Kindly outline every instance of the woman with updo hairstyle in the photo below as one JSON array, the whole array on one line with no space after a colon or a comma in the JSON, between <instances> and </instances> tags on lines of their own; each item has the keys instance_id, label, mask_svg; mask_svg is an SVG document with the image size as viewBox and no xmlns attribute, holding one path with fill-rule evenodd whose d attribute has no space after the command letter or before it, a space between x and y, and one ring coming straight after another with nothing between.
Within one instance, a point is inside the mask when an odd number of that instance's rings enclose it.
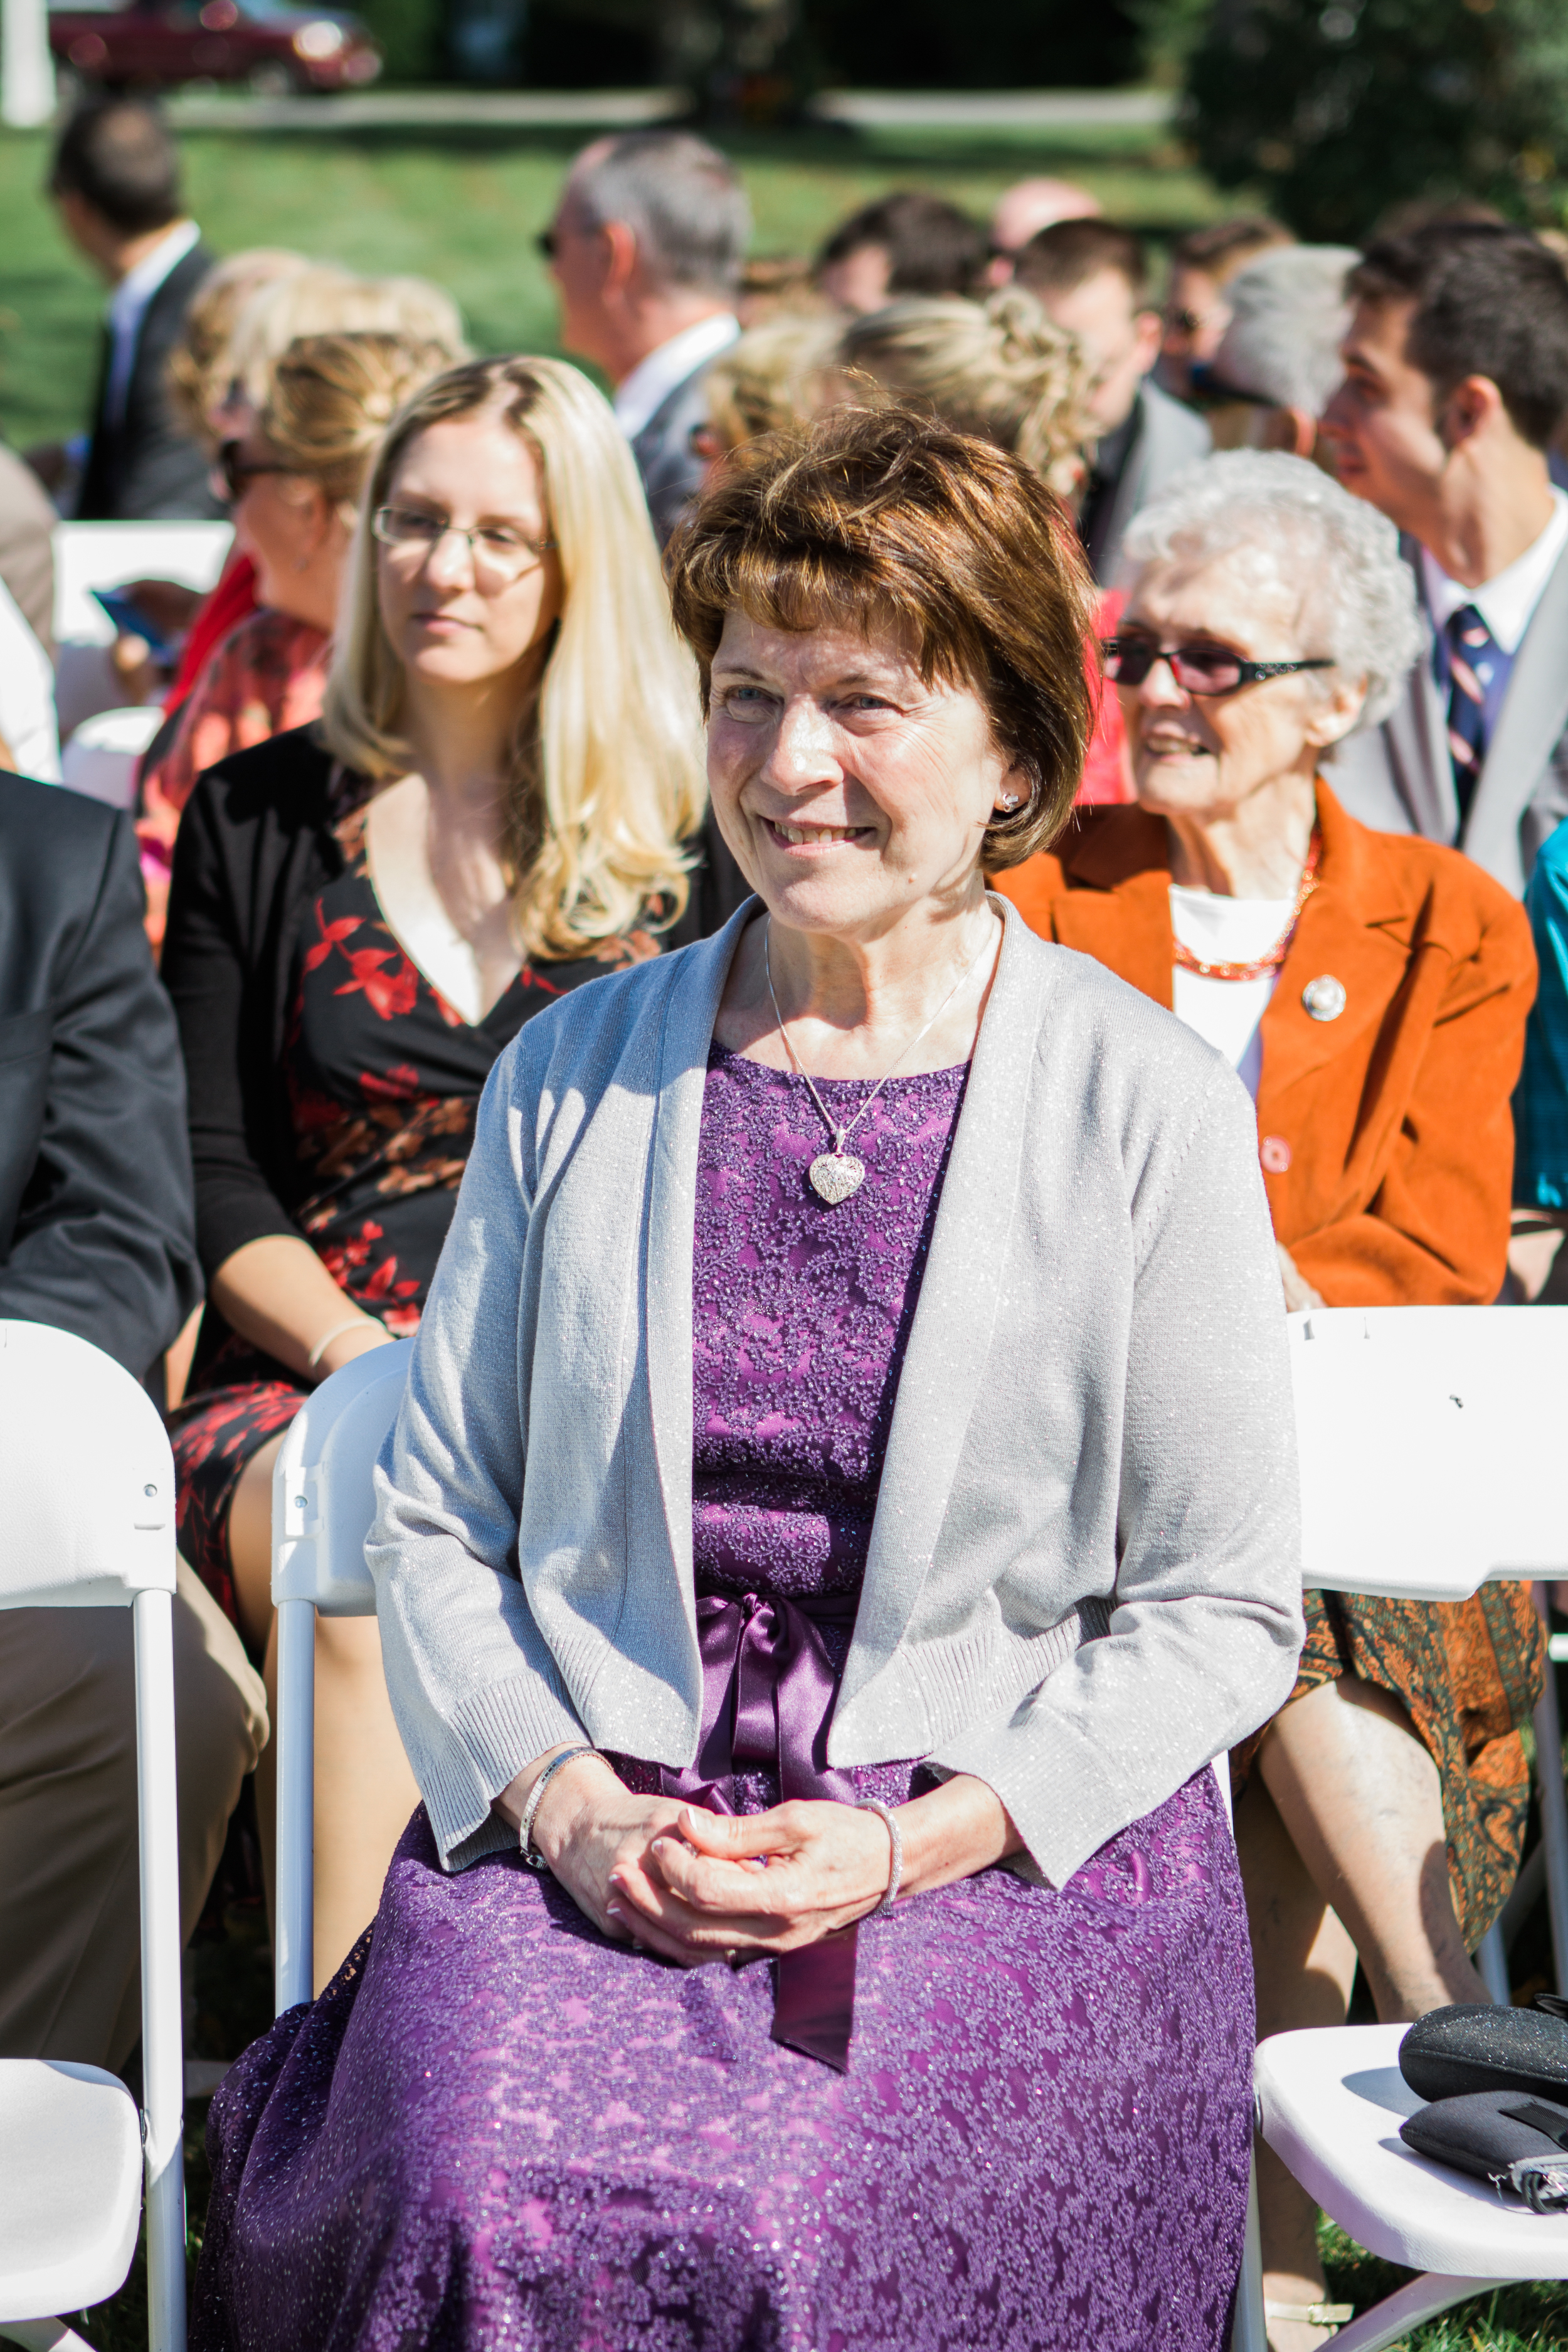
<instances>
[{"instance_id":1,"label":"woman with updo hairstyle","mask_svg":"<svg viewBox=\"0 0 1568 2352\"><path fill-rule=\"evenodd\" d=\"M1084 442L1093 433L1086 405L1089 374L1075 338L1051 321L1037 300L1022 289L1009 289L981 302L955 297L905 299L849 323L837 338L837 364L853 377L867 377L917 405L927 406L953 428L988 439L1019 457L1059 497L1069 502L1082 485Z\"/></svg>"},{"instance_id":2,"label":"woman with updo hairstyle","mask_svg":"<svg viewBox=\"0 0 1568 2352\"><path fill-rule=\"evenodd\" d=\"M380 444L349 550L343 606L321 719L221 759L197 782L180 826L163 968L185 1049L200 1248L209 1295L186 1399L173 1419L181 1548L271 1676L270 1484L280 1440L310 1389L346 1361L416 1328L461 1181L479 1098L497 1056L538 1012L605 972L650 955L688 897L686 841L702 820L696 676L674 633L636 467L605 402L577 370L552 361L499 360L448 370L406 402ZM316 1972L329 1977L374 1912L384 1868L416 1797L386 1696L374 1619L321 1623L317 1683ZM337 523L349 468L366 462L333 439L325 390L384 350L386 338L318 338L279 371L282 407L269 411Z\"/></svg>"},{"instance_id":3,"label":"woman with updo hairstyle","mask_svg":"<svg viewBox=\"0 0 1568 2352\"><path fill-rule=\"evenodd\" d=\"M231 632L210 657L183 705L169 748L143 773L139 824L155 946L161 937L161 904L180 817L199 773L232 753L314 719L321 709L343 572L366 470L393 415L410 395L449 362L444 348L390 332L354 332L297 339L270 368L265 399L240 435L223 443L217 467L234 515L237 548L254 565L257 608Z\"/></svg>"},{"instance_id":4,"label":"woman with updo hairstyle","mask_svg":"<svg viewBox=\"0 0 1568 2352\"><path fill-rule=\"evenodd\" d=\"M1247 1093L1184 1027L1091 962L1040 941L984 881L1060 835L1090 716L1081 653L1089 594L1072 528L1036 474L994 445L890 408L845 413L750 447L712 478L669 548L674 610L702 680L713 810L753 893L720 934L558 998L498 1059L378 1477L368 1544L389 1691L421 1793L370 1931L313 2007L292 2010L232 2069L209 2114L214 2184L191 2329L196 2352L337 2344L541 2352L1223 2352L1247 2201L1253 2009L1244 1907L1213 1759L1263 1721L1289 1688L1300 1639L1300 1556L1289 1365Z\"/></svg>"},{"instance_id":5,"label":"woman with updo hairstyle","mask_svg":"<svg viewBox=\"0 0 1568 2352\"><path fill-rule=\"evenodd\" d=\"M869 381L937 415L955 428L990 440L1020 458L1075 511L1085 478L1087 450L1095 435L1087 403L1092 374L1076 338L1052 321L1035 298L1021 288L1010 287L982 302L955 297L903 300L848 324L839 338L835 362L853 397ZM1097 713L1077 796L1081 804L1123 802L1130 796L1117 698L1103 689L1097 653L1090 643L1085 663ZM1099 594L1094 628L1101 635L1113 632L1122 598L1113 590Z\"/></svg>"}]
</instances>

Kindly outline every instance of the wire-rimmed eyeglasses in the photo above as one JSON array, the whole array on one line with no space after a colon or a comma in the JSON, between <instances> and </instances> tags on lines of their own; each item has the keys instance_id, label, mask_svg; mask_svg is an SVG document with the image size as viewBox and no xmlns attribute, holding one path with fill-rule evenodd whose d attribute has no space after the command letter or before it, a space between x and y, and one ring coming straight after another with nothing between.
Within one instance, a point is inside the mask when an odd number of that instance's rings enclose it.
<instances>
[{"instance_id":1,"label":"wire-rimmed eyeglasses","mask_svg":"<svg viewBox=\"0 0 1568 2352\"><path fill-rule=\"evenodd\" d=\"M385 505L375 509L371 520L372 535L395 556L411 564L424 564L447 538L455 534L468 544L476 581L487 576L500 585L510 585L540 565L556 543L550 536L532 541L513 526L491 522L463 530L446 517L421 509Z\"/></svg>"},{"instance_id":2,"label":"wire-rimmed eyeglasses","mask_svg":"<svg viewBox=\"0 0 1568 2352\"><path fill-rule=\"evenodd\" d=\"M1322 657L1268 663L1247 660L1231 648L1211 641L1192 640L1166 646L1149 635L1130 631L1101 642L1107 680L1133 688L1142 684L1157 662L1167 662L1178 688L1195 697L1213 698L1228 695L1254 682L1305 671L1336 667L1331 658Z\"/></svg>"}]
</instances>

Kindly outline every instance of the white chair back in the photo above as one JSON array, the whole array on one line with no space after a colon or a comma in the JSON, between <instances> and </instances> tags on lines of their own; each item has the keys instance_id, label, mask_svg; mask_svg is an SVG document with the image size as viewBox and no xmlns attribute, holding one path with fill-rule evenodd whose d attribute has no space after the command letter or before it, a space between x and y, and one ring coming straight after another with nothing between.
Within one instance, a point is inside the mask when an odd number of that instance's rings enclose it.
<instances>
[{"instance_id":1,"label":"white chair back","mask_svg":"<svg viewBox=\"0 0 1568 2352\"><path fill-rule=\"evenodd\" d=\"M289 1430L274 1469L272 1597L279 1614L278 1692L274 1737L277 1755L278 1833L275 1996L278 2014L313 1995L314 1638L316 1615L374 1616L376 1594L364 1563L364 1541L374 1516L373 1468L401 1403L413 1342L406 1341L368 1351L326 1381L308 1398Z\"/></svg>"},{"instance_id":2,"label":"white chair back","mask_svg":"<svg viewBox=\"0 0 1568 2352\"><path fill-rule=\"evenodd\" d=\"M1317 1308L1289 1318L1303 1500L1304 1585L1445 1602L1468 1598L1488 1579L1549 1579L1568 1575L1568 1524L1560 1475L1563 1404L1568 1397L1568 1307Z\"/></svg>"},{"instance_id":3,"label":"white chair back","mask_svg":"<svg viewBox=\"0 0 1568 2352\"><path fill-rule=\"evenodd\" d=\"M154 2352L179 2352L184 2342L184 2221L183 2164L183 2063L172 1610L175 1574L174 1465L166 1433L147 1394L123 1369L90 1344L50 1327L0 1319L0 1475L6 1497L5 1537L0 1547L0 1608L131 1606L134 1631L141 1875L143 2127L148 2235L150 2341Z\"/></svg>"}]
</instances>

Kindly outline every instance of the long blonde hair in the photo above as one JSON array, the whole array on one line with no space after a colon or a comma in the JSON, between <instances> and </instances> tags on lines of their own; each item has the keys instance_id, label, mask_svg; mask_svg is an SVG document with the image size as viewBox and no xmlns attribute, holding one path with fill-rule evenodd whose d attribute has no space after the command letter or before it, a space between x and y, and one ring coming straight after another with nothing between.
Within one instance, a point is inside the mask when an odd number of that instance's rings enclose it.
<instances>
[{"instance_id":1,"label":"long blonde hair","mask_svg":"<svg viewBox=\"0 0 1568 2352\"><path fill-rule=\"evenodd\" d=\"M546 505L562 573L563 600L538 692L525 711L515 740L505 844L520 942L525 952L569 958L652 919L674 920L689 896L682 844L698 831L706 805L695 666L674 629L651 526L631 453L606 402L578 370L554 360L507 357L451 369L423 389L395 417L373 467L354 541L321 724L327 746L351 768L384 781L408 772L411 754L400 736L405 676L381 620L370 518L383 502L406 449L427 427L490 409L531 446L542 467Z\"/></svg>"}]
</instances>

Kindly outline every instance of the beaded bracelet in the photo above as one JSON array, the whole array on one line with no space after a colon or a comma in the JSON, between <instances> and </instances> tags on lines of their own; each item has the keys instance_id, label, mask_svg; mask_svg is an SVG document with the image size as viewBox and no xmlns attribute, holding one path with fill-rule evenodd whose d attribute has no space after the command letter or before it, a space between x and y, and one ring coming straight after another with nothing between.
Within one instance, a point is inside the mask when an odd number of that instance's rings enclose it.
<instances>
[{"instance_id":1,"label":"beaded bracelet","mask_svg":"<svg viewBox=\"0 0 1568 2352\"><path fill-rule=\"evenodd\" d=\"M882 1801L874 1798L858 1801L857 1809L872 1811L881 1817L888 1830L891 1843L890 1870L887 1889L878 1906L867 1916L872 1918L883 1916L892 1911L900 1890L903 1864L901 1834L898 1822L892 1811Z\"/></svg>"},{"instance_id":2,"label":"beaded bracelet","mask_svg":"<svg viewBox=\"0 0 1568 2352\"><path fill-rule=\"evenodd\" d=\"M599 1752L589 1743L579 1743L562 1751L546 1765L533 1784L520 1822L519 1838L521 1855L525 1865L537 1872L545 1872L550 1865L532 1845L532 1828L541 1800L552 1778L565 1765L579 1757Z\"/></svg>"}]
</instances>

